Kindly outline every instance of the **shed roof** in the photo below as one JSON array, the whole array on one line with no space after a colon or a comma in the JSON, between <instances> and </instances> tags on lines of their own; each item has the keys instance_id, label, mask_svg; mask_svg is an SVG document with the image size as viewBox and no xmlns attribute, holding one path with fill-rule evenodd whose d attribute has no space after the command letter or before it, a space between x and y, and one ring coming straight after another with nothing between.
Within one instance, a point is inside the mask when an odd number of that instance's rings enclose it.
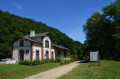
<instances>
[{"instance_id":1,"label":"shed roof","mask_svg":"<svg viewBox=\"0 0 120 79\"><path fill-rule=\"evenodd\" d=\"M60 49L71 50L69 49L59 45L53 44L51 45L53 46Z\"/></svg>"},{"instance_id":2,"label":"shed roof","mask_svg":"<svg viewBox=\"0 0 120 79\"><path fill-rule=\"evenodd\" d=\"M34 42L42 44L42 42L34 40L30 38L26 37L21 37L28 40Z\"/></svg>"}]
</instances>

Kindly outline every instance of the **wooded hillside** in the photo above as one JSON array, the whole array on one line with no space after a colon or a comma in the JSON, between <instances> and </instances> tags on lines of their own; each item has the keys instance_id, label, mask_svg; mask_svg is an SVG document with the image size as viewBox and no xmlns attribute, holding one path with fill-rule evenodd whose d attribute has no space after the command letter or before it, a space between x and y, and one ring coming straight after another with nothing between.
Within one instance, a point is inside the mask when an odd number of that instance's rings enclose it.
<instances>
[{"instance_id":1,"label":"wooded hillside","mask_svg":"<svg viewBox=\"0 0 120 79\"><path fill-rule=\"evenodd\" d=\"M12 46L12 42L19 37L22 36L29 34L30 30L35 30L36 34L37 33L49 32L53 43L64 46L72 50L69 52L72 54L78 54L78 51L79 53L81 49L80 49L82 45L81 43L77 41L78 42L73 41L73 39L69 38L66 34L59 31L58 29L48 26L47 25L42 23L43 22L38 22L31 19L25 18L12 14L11 14L8 12L2 12L0 9L0 59L8 57L9 59L11 56Z\"/></svg>"}]
</instances>

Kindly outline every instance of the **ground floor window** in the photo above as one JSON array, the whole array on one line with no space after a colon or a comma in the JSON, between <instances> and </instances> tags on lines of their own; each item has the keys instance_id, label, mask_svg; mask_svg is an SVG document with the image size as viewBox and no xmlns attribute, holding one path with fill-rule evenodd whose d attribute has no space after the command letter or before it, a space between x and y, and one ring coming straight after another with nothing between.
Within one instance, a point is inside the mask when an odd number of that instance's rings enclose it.
<instances>
[{"instance_id":1,"label":"ground floor window","mask_svg":"<svg viewBox=\"0 0 120 79\"><path fill-rule=\"evenodd\" d=\"M48 51L46 51L46 59L48 59Z\"/></svg>"},{"instance_id":2,"label":"ground floor window","mask_svg":"<svg viewBox=\"0 0 120 79\"><path fill-rule=\"evenodd\" d=\"M23 62L24 58L24 50L20 50L19 54L20 56L20 60L22 60Z\"/></svg>"},{"instance_id":3,"label":"ground floor window","mask_svg":"<svg viewBox=\"0 0 120 79\"><path fill-rule=\"evenodd\" d=\"M39 51L37 49L36 54L36 59L39 59Z\"/></svg>"},{"instance_id":4,"label":"ground floor window","mask_svg":"<svg viewBox=\"0 0 120 79\"><path fill-rule=\"evenodd\" d=\"M53 60L53 52L51 52L51 57Z\"/></svg>"}]
</instances>

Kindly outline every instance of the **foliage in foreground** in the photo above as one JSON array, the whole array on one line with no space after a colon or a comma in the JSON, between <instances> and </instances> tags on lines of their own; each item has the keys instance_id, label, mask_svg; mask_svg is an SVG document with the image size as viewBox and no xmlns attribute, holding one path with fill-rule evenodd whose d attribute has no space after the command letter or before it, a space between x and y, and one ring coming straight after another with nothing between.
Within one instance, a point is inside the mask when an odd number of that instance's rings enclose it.
<instances>
[{"instance_id":1,"label":"foliage in foreground","mask_svg":"<svg viewBox=\"0 0 120 79\"><path fill-rule=\"evenodd\" d=\"M91 63L82 63L78 66L75 68L70 72L64 75L57 79L120 79L120 62L116 61L101 61L101 65L99 67L98 63L94 63L93 65L93 62L91 67L90 64Z\"/></svg>"}]
</instances>

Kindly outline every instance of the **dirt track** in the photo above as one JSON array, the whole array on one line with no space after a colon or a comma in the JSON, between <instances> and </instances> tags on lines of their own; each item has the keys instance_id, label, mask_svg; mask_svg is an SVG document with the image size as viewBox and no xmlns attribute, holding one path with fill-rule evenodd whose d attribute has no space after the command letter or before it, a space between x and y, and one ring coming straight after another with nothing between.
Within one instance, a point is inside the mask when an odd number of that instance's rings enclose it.
<instances>
[{"instance_id":1,"label":"dirt track","mask_svg":"<svg viewBox=\"0 0 120 79\"><path fill-rule=\"evenodd\" d=\"M74 62L66 65L65 65L55 68L49 70L44 72L39 73L35 75L30 76L23 79L55 79L71 71L72 69L73 68L80 64L81 63Z\"/></svg>"}]
</instances>

